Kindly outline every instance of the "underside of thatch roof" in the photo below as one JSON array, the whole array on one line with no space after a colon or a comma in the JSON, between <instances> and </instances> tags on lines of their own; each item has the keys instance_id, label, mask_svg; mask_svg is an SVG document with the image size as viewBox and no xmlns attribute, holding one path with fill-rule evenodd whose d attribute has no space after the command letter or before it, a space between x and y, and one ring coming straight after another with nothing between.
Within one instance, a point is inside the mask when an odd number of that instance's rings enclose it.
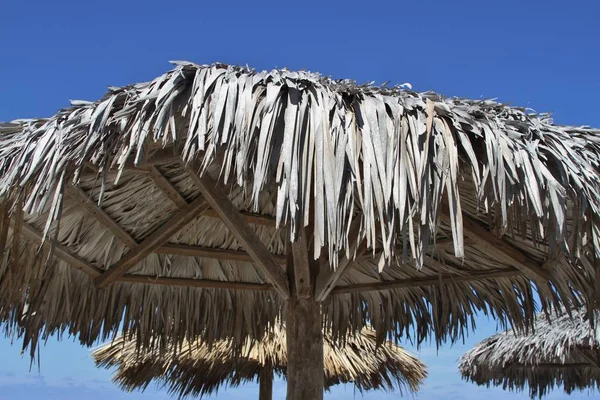
<instances>
[{"instance_id":1,"label":"underside of thatch roof","mask_svg":"<svg viewBox=\"0 0 600 400\"><path fill-rule=\"evenodd\" d=\"M459 368L464 378L480 385L497 386L512 390L523 390L528 386L531 397L542 397L559 386L563 387L565 392L569 394L575 390L600 389L600 327L591 328L587 313L580 311L569 315L565 312L561 315L538 315L533 333L526 334L507 331L492 336L478 344L461 358Z\"/></svg>"},{"instance_id":2,"label":"underside of thatch roof","mask_svg":"<svg viewBox=\"0 0 600 400\"><path fill-rule=\"evenodd\" d=\"M179 396L199 396L215 394L221 386L233 386L257 380L266 366L285 377L287 364L286 338L284 330L276 327L275 332L268 334L260 341L247 340L241 352L232 351L232 340L218 341L209 346L201 341L186 342L180 349L171 348L166 351L139 351L134 340L125 340L122 336L94 351L93 355L98 366L109 368L118 367L113 379L121 388L129 391L137 389L143 390L153 381L165 386L170 392ZM336 343L330 335L324 335L325 387L343 383L353 383L358 391L375 390L400 390L407 389L411 392L416 392L427 376L427 370L424 364L401 347L389 341L377 346L376 334L372 329L364 328L361 332L351 338L343 345Z\"/></svg>"},{"instance_id":3,"label":"underside of thatch roof","mask_svg":"<svg viewBox=\"0 0 600 400\"><path fill-rule=\"evenodd\" d=\"M289 292L286 271L290 240L307 244L313 262L310 294L323 304L323 324L335 336L346 336L371 322L382 340L386 335L397 337L416 332L418 342L433 334L437 340L456 339L472 326L474 312L488 312L519 329L534 318L534 292L538 290L543 306L564 301L574 304L591 298L594 288L594 259L600 256L600 132L591 128L556 126L548 117L494 102L443 98L435 94L358 85L350 81L334 81L312 73L282 71L258 72L239 67L178 63L174 69L150 82L112 89L98 102L77 102L48 119L22 120L0 125L0 319L25 336L25 344L67 329L88 344L111 337L121 328L139 337L139 346L150 347L154 331L180 342L198 335L208 342L231 335L240 343L246 336L260 338L282 317L282 302Z\"/></svg>"}]
</instances>

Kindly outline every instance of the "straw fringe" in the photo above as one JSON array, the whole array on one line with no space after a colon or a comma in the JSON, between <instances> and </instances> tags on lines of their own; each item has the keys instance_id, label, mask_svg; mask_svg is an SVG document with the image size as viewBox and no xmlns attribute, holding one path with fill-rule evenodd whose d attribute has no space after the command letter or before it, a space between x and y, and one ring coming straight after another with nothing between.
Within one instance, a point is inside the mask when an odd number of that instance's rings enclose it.
<instances>
[{"instance_id":1,"label":"straw fringe","mask_svg":"<svg viewBox=\"0 0 600 400\"><path fill-rule=\"evenodd\" d=\"M115 336L122 320L126 331L139 336L139 346L150 347L153 332L160 331L177 342L195 336L209 342L227 337L260 339L281 317L281 300L272 292L257 293L117 283L101 291L94 287L89 275L73 269L57 257L52 246L39 253L40 243L20 233L24 222L42 233L47 243L59 243L101 273L130 249L64 194L66 185L77 185L135 240L143 240L178 210L147 176L130 170L131 164L140 165L160 149L170 149L201 173L220 178L236 208L274 217L282 229L256 226L256 233L273 254L284 255L286 241L307 225L314 231L312 256L328 258L332 269L348 250L350 226L355 223L358 239L366 239L368 250L339 281L338 286L437 277L444 283L376 292L333 295L323 307L324 324L336 338L345 338L371 321L380 338L413 335L418 343L434 334L437 342L460 339L474 324L474 312L488 313L518 328L527 328L536 313L531 282L523 276L466 282L443 281L442 275L468 276L472 273L514 269L514 261L464 240L464 217L478 222L541 266L550 275L550 284L536 282L543 307L591 300L594 290L595 262L600 256L600 131L591 128L555 126L548 116L494 102L443 98L435 94L337 81L313 73L282 71L261 72L219 64L204 66L179 61L174 69L150 82L111 89L98 103L77 102L50 118L0 124L0 204L4 217L0 219L0 319L26 337L33 353L38 339L69 329L86 345ZM223 281L266 283L266 278L253 264L199 258L152 254L129 271L147 276L215 279ZM243 251L220 221L200 216L172 238L171 242ZM157 166L185 199L192 200L200 194L183 168L171 160ZM451 245L436 245L445 239Z\"/></svg>"},{"instance_id":2,"label":"straw fringe","mask_svg":"<svg viewBox=\"0 0 600 400\"><path fill-rule=\"evenodd\" d=\"M120 337L94 351L93 356L98 366L108 368L118 367L112 380L127 392L137 389L144 390L153 381L167 388L170 393L180 396L199 396L216 394L221 386L235 386L258 379L262 368L267 365L285 377L287 362L286 338L284 328L278 326L273 333L256 342L248 340L240 353L232 351L232 340L225 340L214 343L210 346L200 341L186 342L179 350L172 347L166 352L152 351L139 352L134 339L129 340ZM372 329L366 328L341 346L335 343L329 335L325 335L324 354L326 388L341 383L353 383L358 391L379 390L416 392L427 376L427 369L424 364L401 347L389 342L376 346L376 334Z\"/></svg>"},{"instance_id":3,"label":"straw fringe","mask_svg":"<svg viewBox=\"0 0 600 400\"><path fill-rule=\"evenodd\" d=\"M575 311L571 315L560 309L561 314L547 316L543 314L538 315L534 332L528 335L508 331L497 334L479 343L472 349L461 357L459 368L464 378L480 385L501 386L506 389L523 391L527 386L532 398L544 396L560 385L568 395L575 390L600 390L600 327L590 327L589 315L583 311Z\"/></svg>"}]
</instances>

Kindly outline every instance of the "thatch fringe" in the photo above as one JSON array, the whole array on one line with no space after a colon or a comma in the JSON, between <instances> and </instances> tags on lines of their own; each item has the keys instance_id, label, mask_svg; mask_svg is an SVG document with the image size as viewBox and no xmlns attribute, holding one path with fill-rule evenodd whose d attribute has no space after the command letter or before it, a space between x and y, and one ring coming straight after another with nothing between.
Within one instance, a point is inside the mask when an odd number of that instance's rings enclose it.
<instances>
[{"instance_id":1,"label":"thatch fringe","mask_svg":"<svg viewBox=\"0 0 600 400\"><path fill-rule=\"evenodd\" d=\"M591 240L596 246L596 253L600 258L600 238L597 217L600 213L599 131L585 128L555 126L546 115L528 114L525 109L511 108L495 102L444 99L432 93L420 94L396 88L361 87L349 81L333 81L312 73L279 71L261 72L223 65L201 66L181 61L175 69L147 83L112 89L99 103L80 102L47 120L30 120L3 128L0 155L0 198L16 199L27 185L25 212L38 215L50 201L49 220L55 219L60 206L61 186L66 178L77 183L86 163L94 163L102 174L114 165L122 169L130 155L140 163L149 145L176 146L186 163L202 158L202 174L219 156L222 180L244 186L249 182L254 211L258 211L260 193L276 182L278 189L276 216L279 222L293 227L292 233L309 224L309 215L314 216L315 259L326 244L331 254L347 248L349 224L356 212L361 212L362 227L359 236L368 238L371 248L377 241L376 232L380 229L384 259L389 260L395 253L397 238L404 231L412 258L420 265L437 227L443 196L447 197L456 257L463 257L460 195L458 188L461 173L471 175L478 204L487 211L497 204L494 226L506 232L511 214L533 216L536 222L528 226L535 243L574 255ZM567 201L578 202L573 219L582 222L581 230L591 234L584 244L567 238Z\"/></svg>"},{"instance_id":2,"label":"thatch fringe","mask_svg":"<svg viewBox=\"0 0 600 400\"><path fill-rule=\"evenodd\" d=\"M183 397L216 394L221 386L235 386L258 379L264 367L272 368L274 372L285 376L287 368L287 351L285 329L279 326L273 333L267 335L260 341L247 340L241 353L232 350L232 340L225 340L214 343L210 346L200 341L187 342L179 349L171 348L167 353L154 350L139 352L134 340L126 340L122 337L95 350L93 354L98 366L108 368L118 368L112 380L123 389L129 391L138 389L145 390L150 383L154 381L167 388L170 393ZM376 333L372 329L366 328L342 345L335 342L330 335L325 334L324 343L325 380L326 388L342 383L352 383L359 392L371 390L405 391L416 392L427 376L427 368L423 363L396 344L388 341L377 347Z\"/></svg>"},{"instance_id":3,"label":"thatch fringe","mask_svg":"<svg viewBox=\"0 0 600 400\"><path fill-rule=\"evenodd\" d=\"M333 269L349 249L351 223L358 226L356 237L367 241L368 250L338 282L339 286L438 277L441 283L409 286L388 291L333 295L323 307L324 323L334 336L343 338L371 322L381 337L414 334L419 342L433 334L438 342L460 338L472 327L476 311L488 313L518 328L527 328L535 313L534 291L539 291L542 307L591 299L594 289L595 260L600 258L600 131L591 128L556 126L547 116L493 102L443 98L435 94L335 81L312 73L283 71L261 72L223 65L201 66L180 61L173 70L149 82L112 89L97 103L77 102L48 119L24 120L0 125L0 282L0 319L21 330L34 346L38 339L67 330L89 345L98 339L108 340L121 328L139 336L140 346L149 347L157 330L179 342L198 335L208 342L228 336L261 338L281 316L281 301L273 292L241 292L117 282L103 291L95 288L91 279L119 260L130 248L64 194L70 185L78 186L135 240L141 241L178 211L168 197L158 192L151 179L128 169L167 149L202 174L209 174L225 184L236 208L274 217L281 228L257 227L255 232L273 254L284 255L286 242L305 226L312 227L312 257L323 256ZM153 254L132 268L131 273L159 277L198 278L237 282L266 283L265 275L252 264ZM443 279L443 274L465 277L475 272L514 271L516 260L464 239L467 221L501 237L542 274L533 289L527 276L455 282ZM221 222L201 215L172 238L171 242L242 251ZM172 158L157 165L184 198L191 201L200 194L185 172ZM71 253L71 263L57 256L61 245ZM40 232L46 245L31 237L29 228ZM450 240L450 247L436 245L439 239Z\"/></svg>"},{"instance_id":4,"label":"thatch fringe","mask_svg":"<svg viewBox=\"0 0 600 400\"><path fill-rule=\"evenodd\" d=\"M461 357L459 368L464 378L480 385L501 386L506 389L523 391L527 386L532 398L545 396L557 387L562 386L567 395L576 390L600 390L600 327L591 327L589 323L589 314L584 311L579 311L572 314L552 315L539 314L537 318L534 332L528 335L507 331L492 336L479 343L472 349Z\"/></svg>"}]
</instances>

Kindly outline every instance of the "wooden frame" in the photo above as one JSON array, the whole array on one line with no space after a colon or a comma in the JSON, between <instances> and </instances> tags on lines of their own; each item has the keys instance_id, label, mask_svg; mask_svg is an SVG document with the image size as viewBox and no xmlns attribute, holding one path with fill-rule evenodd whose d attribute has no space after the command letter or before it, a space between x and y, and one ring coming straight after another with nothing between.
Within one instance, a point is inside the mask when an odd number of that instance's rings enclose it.
<instances>
[{"instance_id":1,"label":"wooden frame","mask_svg":"<svg viewBox=\"0 0 600 400\"><path fill-rule=\"evenodd\" d=\"M250 255L256 264L268 278L283 299L289 298L289 286L285 272L279 267L266 247L260 240L252 230L237 209L231 202L227 196L211 178L198 176L191 166L187 166L186 170L200 189L201 193L209 204L219 215L231 232Z\"/></svg>"}]
</instances>

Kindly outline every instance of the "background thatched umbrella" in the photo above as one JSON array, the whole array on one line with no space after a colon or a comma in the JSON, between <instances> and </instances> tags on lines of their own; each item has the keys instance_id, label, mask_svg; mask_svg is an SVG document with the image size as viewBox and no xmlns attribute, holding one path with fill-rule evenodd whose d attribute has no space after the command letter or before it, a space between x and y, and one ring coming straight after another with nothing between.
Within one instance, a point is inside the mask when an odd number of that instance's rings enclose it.
<instances>
[{"instance_id":1,"label":"background thatched umbrella","mask_svg":"<svg viewBox=\"0 0 600 400\"><path fill-rule=\"evenodd\" d=\"M110 90L104 98L93 103L79 101L48 119L23 120L1 125L0 144L0 319L19 331L33 351L39 339L67 329L86 345L115 336L120 328L139 337L138 346L145 348L200 337L208 343L229 336L240 345L247 337L262 338L278 320L285 319L288 344L288 399L321 398L323 385L323 329L342 339L372 322L380 341L415 333L417 343L433 334L438 342L460 338L473 324L476 311L488 312L520 329L534 320L534 284L544 307L565 301L577 304L594 296L594 256L600 259L600 133L592 128L555 126L548 116L490 101L447 99L437 95L328 79L308 72L273 71L263 72L223 65L201 66L184 62L153 81Z\"/></svg>"},{"instance_id":2,"label":"background thatched umbrella","mask_svg":"<svg viewBox=\"0 0 600 400\"><path fill-rule=\"evenodd\" d=\"M258 342L248 340L240 354L232 351L232 342L227 340L219 341L209 346L201 341L187 342L179 349L169 349L165 352L153 351L139 351L134 340L127 340L122 337L94 351L93 355L98 366L119 367L113 379L125 390L144 389L154 380L167 386L170 392L181 396L213 394L223 385L236 386L245 382L259 380L260 399L272 399L273 372L286 375L287 355L285 330L278 326L273 333L268 334ZM336 343L330 335L324 334L325 387L343 383L353 383L359 391L382 389L386 390L405 389L416 392L427 376L427 370L424 364L401 347L391 342L376 346L376 333L371 328L364 328L360 333L349 338L346 343Z\"/></svg>"},{"instance_id":3,"label":"background thatched umbrella","mask_svg":"<svg viewBox=\"0 0 600 400\"><path fill-rule=\"evenodd\" d=\"M537 396L541 397L553 390L555 386L562 385L567 394L577 389L600 389L600 327L591 328L587 313L580 311L572 314L552 315L539 314L534 332L530 334L516 334L511 330L491 336L478 344L461 358L459 368L464 378L480 385L502 385L503 389L522 390L527 384L532 398Z\"/></svg>"}]
</instances>

